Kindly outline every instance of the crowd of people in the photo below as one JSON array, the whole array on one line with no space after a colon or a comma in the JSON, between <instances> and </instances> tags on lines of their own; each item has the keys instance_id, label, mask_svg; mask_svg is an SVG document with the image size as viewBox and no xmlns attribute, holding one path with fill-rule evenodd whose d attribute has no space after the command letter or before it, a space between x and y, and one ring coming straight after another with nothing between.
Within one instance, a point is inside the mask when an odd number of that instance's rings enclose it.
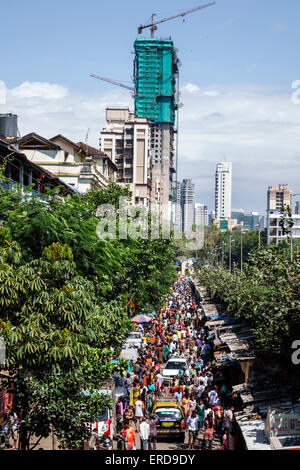
<instances>
[{"instance_id":1,"label":"crowd of people","mask_svg":"<svg viewBox=\"0 0 300 470\"><path fill-rule=\"evenodd\" d=\"M119 399L116 405L116 413L118 426L117 441L119 450L136 450L136 433L139 433L142 450L155 450L157 441L157 426L158 419L152 410L154 405L158 400L171 399L179 404L184 410L186 431L188 432L188 449L193 451L197 436L202 433L202 449L212 449L214 438L218 434L222 450L240 449L240 436L233 412L240 407L238 398L214 359L214 337L206 325L207 319L194 294L192 282L186 278L180 278L172 287L172 292L161 311L153 317L151 324L137 327L143 336L142 345L138 352L138 359L134 365L133 371L124 378L125 397ZM183 367L166 387L163 383L162 366L173 356L186 358L187 368Z\"/></svg>"}]
</instances>

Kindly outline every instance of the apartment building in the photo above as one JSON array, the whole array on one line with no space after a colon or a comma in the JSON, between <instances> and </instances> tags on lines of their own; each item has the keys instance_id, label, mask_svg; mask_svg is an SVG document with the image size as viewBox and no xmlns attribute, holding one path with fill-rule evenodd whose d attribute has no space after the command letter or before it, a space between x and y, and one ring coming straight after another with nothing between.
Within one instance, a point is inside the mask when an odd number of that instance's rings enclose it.
<instances>
[{"instance_id":1,"label":"apartment building","mask_svg":"<svg viewBox=\"0 0 300 470\"><path fill-rule=\"evenodd\" d=\"M99 189L107 187L110 181L115 181L115 177L116 167L107 155L92 147L86 147L81 143L74 143L69 139L60 134L50 139L47 139L35 133L31 133L19 139L17 145L20 151L26 155L27 159L55 175L80 192L83 193L93 189Z\"/></svg>"},{"instance_id":2,"label":"apartment building","mask_svg":"<svg viewBox=\"0 0 300 470\"><path fill-rule=\"evenodd\" d=\"M216 170L215 183L215 218L219 220L220 219L231 219L231 209L232 187L232 163L226 162L222 162L217 164Z\"/></svg>"},{"instance_id":3,"label":"apartment building","mask_svg":"<svg viewBox=\"0 0 300 470\"><path fill-rule=\"evenodd\" d=\"M146 118L139 118L127 108L107 108L106 113L106 123L105 127L101 133L100 146L102 152L109 156L112 161L116 166L117 170L116 182L124 186L128 185L132 194L132 203L136 205L141 205L145 207L150 207L151 189L150 150L150 139L151 135L150 126Z\"/></svg>"},{"instance_id":4,"label":"apartment building","mask_svg":"<svg viewBox=\"0 0 300 470\"><path fill-rule=\"evenodd\" d=\"M280 212L284 205L288 206L292 208L292 191L289 189L287 184L281 184L269 186L267 194L267 240L268 244L277 244L286 238L286 235L283 235L282 230L279 224L280 220L282 216ZM298 239L300 238L300 215L293 215L294 226L292 229L292 237Z\"/></svg>"}]
</instances>

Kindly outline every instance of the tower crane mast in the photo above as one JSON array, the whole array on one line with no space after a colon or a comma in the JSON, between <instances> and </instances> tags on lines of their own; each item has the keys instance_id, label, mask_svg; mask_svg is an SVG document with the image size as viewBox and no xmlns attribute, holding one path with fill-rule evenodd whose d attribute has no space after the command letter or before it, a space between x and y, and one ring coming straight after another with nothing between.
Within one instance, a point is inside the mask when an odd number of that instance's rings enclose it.
<instances>
[{"instance_id":1,"label":"tower crane mast","mask_svg":"<svg viewBox=\"0 0 300 470\"><path fill-rule=\"evenodd\" d=\"M189 14L197 11L201 9L207 8L216 4L216 2L212 2L205 5L199 6L192 9L173 16L155 22L154 20L155 14L152 15L152 21L153 22L148 25L141 25L138 29L138 34L142 34L143 30L149 28L150 28L151 34L151 38L154 38L154 34L157 29L157 25L171 20L180 17L184 18L183 17Z\"/></svg>"}]
</instances>

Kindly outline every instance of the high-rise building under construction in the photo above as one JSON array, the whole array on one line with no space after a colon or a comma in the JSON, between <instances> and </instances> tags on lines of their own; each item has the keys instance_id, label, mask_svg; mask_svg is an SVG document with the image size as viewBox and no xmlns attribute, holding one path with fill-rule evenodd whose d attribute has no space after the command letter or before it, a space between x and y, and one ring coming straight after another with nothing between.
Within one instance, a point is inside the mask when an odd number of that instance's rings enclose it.
<instances>
[{"instance_id":1,"label":"high-rise building under construction","mask_svg":"<svg viewBox=\"0 0 300 470\"><path fill-rule=\"evenodd\" d=\"M137 117L147 118L151 127L151 179L152 183L151 200L152 209L160 213L160 218L170 220L173 200L173 176L176 171L175 141L174 137L177 130L175 128L177 104L176 76L178 72L178 60L172 39L165 40L152 38L150 39L136 39L135 44L134 76L135 80L135 113Z\"/></svg>"}]
</instances>

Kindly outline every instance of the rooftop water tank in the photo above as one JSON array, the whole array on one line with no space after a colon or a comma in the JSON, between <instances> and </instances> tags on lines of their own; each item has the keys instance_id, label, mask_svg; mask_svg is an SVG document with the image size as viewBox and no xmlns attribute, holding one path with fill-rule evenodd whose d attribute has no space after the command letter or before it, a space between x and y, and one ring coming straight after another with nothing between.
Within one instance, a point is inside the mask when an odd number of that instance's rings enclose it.
<instances>
[{"instance_id":1,"label":"rooftop water tank","mask_svg":"<svg viewBox=\"0 0 300 470\"><path fill-rule=\"evenodd\" d=\"M15 141L18 137L18 123L17 125L18 116L14 114L0 114L0 138L4 138L5 139Z\"/></svg>"}]
</instances>

